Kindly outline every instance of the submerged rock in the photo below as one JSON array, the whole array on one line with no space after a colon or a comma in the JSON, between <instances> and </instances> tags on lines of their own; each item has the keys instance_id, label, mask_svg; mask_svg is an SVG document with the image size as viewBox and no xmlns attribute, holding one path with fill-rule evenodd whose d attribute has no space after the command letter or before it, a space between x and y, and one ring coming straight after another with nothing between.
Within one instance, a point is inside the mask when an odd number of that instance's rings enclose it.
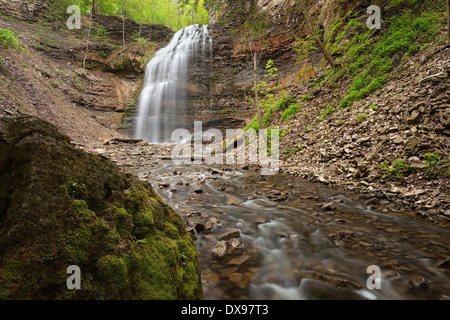
<instances>
[{"instance_id":1,"label":"submerged rock","mask_svg":"<svg viewBox=\"0 0 450 320\"><path fill-rule=\"evenodd\" d=\"M233 230L228 230L219 235L218 238L219 241L224 240L226 241L234 238L238 238L240 235L240 231L237 229L231 229Z\"/></svg>"},{"instance_id":2,"label":"submerged rock","mask_svg":"<svg viewBox=\"0 0 450 320\"><path fill-rule=\"evenodd\" d=\"M135 176L122 173L116 165L102 156L96 156L77 149L54 126L35 117L0 118L0 299L202 299L200 271L196 250L179 217L157 194L147 182L142 182ZM69 276L66 272L70 265L77 265L81 271L81 290L69 290L65 284Z\"/></svg>"},{"instance_id":3,"label":"submerged rock","mask_svg":"<svg viewBox=\"0 0 450 320\"><path fill-rule=\"evenodd\" d=\"M237 198L233 196L229 196L227 200L226 201L226 205L230 205L239 206L241 203L241 201Z\"/></svg>"}]
</instances>

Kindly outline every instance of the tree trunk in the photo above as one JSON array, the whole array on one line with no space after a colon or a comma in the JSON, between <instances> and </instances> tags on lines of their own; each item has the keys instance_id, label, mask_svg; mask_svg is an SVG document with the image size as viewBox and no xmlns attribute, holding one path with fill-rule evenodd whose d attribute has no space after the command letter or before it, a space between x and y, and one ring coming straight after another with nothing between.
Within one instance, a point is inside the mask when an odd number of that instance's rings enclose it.
<instances>
[{"instance_id":1,"label":"tree trunk","mask_svg":"<svg viewBox=\"0 0 450 320\"><path fill-rule=\"evenodd\" d=\"M325 47L325 46L316 33L316 32L310 17L307 11L305 0L300 0L299 2L306 21L307 27L309 30L316 43L323 54L332 67L334 68L338 65L330 53Z\"/></svg>"},{"instance_id":2,"label":"tree trunk","mask_svg":"<svg viewBox=\"0 0 450 320\"><path fill-rule=\"evenodd\" d=\"M450 42L450 0L447 0L447 25L448 39Z\"/></svg>"},{"instance_id":3,"label":"tree trunk","mask_svg":"<svg viewBox=\"0 0 450 320\"><path fill-rule=\"evenodd\" d=\"M380 8L381 12L381 17L385 16L384 15L384 0L374 0L372 1L373 5L377 5Z\"/></svg>"},{"instance_id":4,"label":"tree trunk","mask_svg":"<svg viewBox=\"0 0 450 320\"><path fill-rule=\"evenodd\" d=\"M125 24L126 14L125 1L122 1L122 15L123 21L122 25L123 41L123 45L124 49L126 48L125 33Z\"/></svg>"},{"instance_id":5,"label":"tree trunk","mask_svg":"<svg viewBox=\"0 0 450 320\"><path fill-rule=\"evenodd\" d=\"M141 0L141 9L140 18L139 33L138 37L141 38L142 22L143 16L144 0Z\"/></svg>"},{"instance_id":6,"label":"tree trunk","mask_svg":"<svg viewBox=\"0 0 450 320\"><path fill-rule=\"evenodd\" d=\"M123 44L124 48L126 47L125 34L125 13L123 16L123 25L122 27L123 31L122 29L123 35Z\"/></svg>"},{"instance_id":7,"label":"tree trunk","mask_svg":"<svg viewBox=\"0 0 450 320\"><path fill-rule=\"evenodd\" d=\"M85 56L84 57L82 67L82 68L85 73L86 61L87 57L89 48L90 36L91 32L91 28L93 20L93 12L92 10L88 31L88 36L87 40Z\"/></svg>"},{"instance_id":8,"label":"tree trunk","mask_svg":"<svg viewBox=\"0 0 450 320\"><path fill-rule=\"evenodd\" d=\"M92 12L91 10L92 15L99 15L99 13L98 0L92 0Z\"/></svg>"},{"instance_id":9,"label":"tree trunk","mask_svg":"<svg viewBox=\"0 0 450 320\"><path fill-rule=\"evenodd\" d=\"M259 102L259 96L257 84L257 71L258 65L257 52L255 49L253 59L254 64L253 69L255 95L255 105L257 109L257 114L259 127L260 131L263 127L262 120L262 113L261 108Z\"/></svg>"}]
</instances>

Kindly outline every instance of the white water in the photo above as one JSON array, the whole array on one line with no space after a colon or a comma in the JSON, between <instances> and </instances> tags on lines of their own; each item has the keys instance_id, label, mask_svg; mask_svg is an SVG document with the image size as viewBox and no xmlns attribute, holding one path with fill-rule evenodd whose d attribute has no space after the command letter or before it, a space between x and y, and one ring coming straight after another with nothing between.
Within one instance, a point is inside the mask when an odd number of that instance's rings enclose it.
<instances>
[{"instance_id":1,"label":"white water","mask_svg":"<svg viewBox=\"0 0 450 320\"><path fill-rule=\"evenodd\" d=\"M140 96L137 122L136 123L135 138L145 140L151 143L170 143L173 130L180 128L191 129L186 116L186 89L188 68L194 57L199 56L204 63L207 53L212 53L212 40L209 36L207 25L195 24L177 32L166 47L158 51L146 66L144 86Z\"/></svg>"}]
</instances>

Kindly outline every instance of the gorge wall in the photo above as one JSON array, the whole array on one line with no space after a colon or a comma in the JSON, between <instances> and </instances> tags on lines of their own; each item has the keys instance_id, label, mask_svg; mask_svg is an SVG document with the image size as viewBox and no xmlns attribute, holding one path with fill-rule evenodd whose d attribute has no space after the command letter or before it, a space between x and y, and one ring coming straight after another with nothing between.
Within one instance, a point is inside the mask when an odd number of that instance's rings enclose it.
<instances>
[{"instance_id":1,"label":"gorge wall","mask_svg":"<svg viewBox=\"0 0 450 320\"><path fill-rule=\"evenodd\" d=\"M47 10L49 0L30 0L26 1L20 0L0 0L0 11L8 15L19 19L26 20L30 20L34 21L37 20L37 16L44 14Z\"/></svg>"},{"instance_id":2,"label":"gorge wall","mask_svg":"<svg viewBox=\"0 0 450 320\"><path fill-rule=\"evenodd\" d=\"M205 122L217 125L228 123L241 123L252 118L256 111L251 105L253 81L253 52L256 51L259 58L258 73L258 81L263 81L266 72L265 67L268 60L274 60L274 66L278 69L277 85L281 84L283 90L302 81L298 73L312 65L319 69L324 60L323 56L319 50L309 55L307 59L297 62L298 55L294 50L298 45L298 39L302 40L306 39L309 33L306 27L303 15L297 1L287 0L261 0L257 1L229 0L222 1L210 0L204 2L210 16L210 33L214 42L213 53L210 60L206 62L206 70L204 61L195 64L191 67L189 82L189 104L193 114ZM333 22L344 15L349 8L349 1L329 1L321 0L307 2L309 13L323 31L321 37L326 40L333 31ZM264 31L263 35L252 35L249 31L259 25ZM351 6L358 7L358 1ZM303 76L310 77L311 72Z\"/></svg>"}]
</instances>

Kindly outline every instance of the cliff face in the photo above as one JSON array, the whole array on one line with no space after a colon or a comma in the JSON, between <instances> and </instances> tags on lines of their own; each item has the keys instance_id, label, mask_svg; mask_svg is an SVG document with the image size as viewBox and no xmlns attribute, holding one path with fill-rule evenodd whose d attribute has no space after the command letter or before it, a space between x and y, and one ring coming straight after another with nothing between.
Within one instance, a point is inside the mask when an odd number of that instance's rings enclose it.
<instances>
[{"instance_id":1,"label":"cliff face","mask_svg":"<svg viewBox=\"0 0 450 320\"><path fill-rule=\"evenodd\" d=\"M258 70L258 79L262 79L266 73L265 68L268 60L273 60L278 72L277 84L281 84L283 89L299 83L300 79L297 73L313 65L319 68L324 59L319 50L311 54L304 61L296 62L298 54L294 50L298 44L298 39L304 40L309 33L305 26L303 15L296 1L268 0L249 1L239 0L209 0L204 2L210 16L210 32L214 42L213 53L207 70L201 64L193 65L190 80L191 90L189 94L192 113L199 115L208 121L214 118L219 119L248 119L253 116L255 111L251 106L250 99L252 95L253 77L253 67L252 52L256 51L259 59ZM308 9L310 14L317 22L318 27L323 28L322 38L327 39L331 34L334 21L344 15L348 7L347 1L321 1L308 2ZM264 31L264 35L256 36L248 36L248 30L254 27L259 24Z\"/></svg>"},{"instance_id":2,"label":"cliff face","mask_svg":"<svg viewBox=\"0 0 450 320\"><path fill-rule=\"evenodd\" d=\"M46 12L48 0L29 0L25 1L21 0L0 0L0 12L19 19L24 20L29 20L36 21L38 16Z\"/></svg>"}]
</instances>

